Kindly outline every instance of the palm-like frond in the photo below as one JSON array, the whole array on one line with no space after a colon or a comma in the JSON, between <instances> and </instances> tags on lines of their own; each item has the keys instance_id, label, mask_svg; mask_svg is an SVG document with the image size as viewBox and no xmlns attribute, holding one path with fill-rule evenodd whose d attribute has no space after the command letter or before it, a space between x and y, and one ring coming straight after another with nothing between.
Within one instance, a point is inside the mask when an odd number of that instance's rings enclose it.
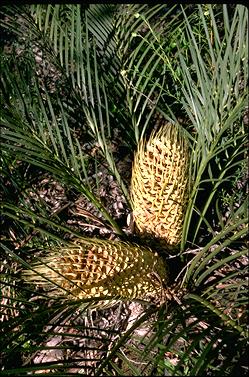
<instances>
[{"instance_id":1,"label":"palm-like frond","mask_svg":"<svg viewBox=\"0 0 249 377\"><path fill-rule=\"evenodd\" d=\"M144 135L152 120L156 110L163 110L158 104L167 79L166 72L172 68L167 64L162 64L162 53L165 48L163 39L157 29L161 28L165 32L171 34L171 25L179 23L177 14L174 14L175 6L171 7L165 11L165 5L158 5L151 7L137 7L137 5L127 6L126 15L120 21L118 25L118 37L120 41L119 54L123 63L121 74L124 80L126 88L126 96L127 104L131 117L132 125L137 143ZM153 29L149 24L153 21Z\"/></svg>"},{"instance_id":2,"label":"palm-like frond","mask_svg":"<svg viewBox=\"0 0 249 377\"><path fill-rule=\"evenodd\" d=\"M76 85L81 91L81 100L82 122L86 122L87 126L83 124L82 127L95 139L105 160L108 165L110 170L117 180L126 197L129 197L127 189L121 178L114 161L110 147L111 133L107 96L104 82L101 76L100 68L95 43L91 41L90 29L91 23L88 19L88 14L85 12L84 18L86 27L82 30L82 17L79 6L71 6L69 11L71 15L66 11L72 24L67 28L63 23L59 17L59 9L56 5L53 12L49 6L46 12L42 11L38 18L38 23L42 31L36 30L34 22L32 23L32 18L28 18L28 25L32 24L31 33L31 40L39 35L47 37L50 28L49 37L53 43L48 42L48 46L53 47L53 58L57 59L57 65L61 64L61 70L66 63L66 74L70 79L69 85L71 85L73 91ZM81 147L78 142L71 134L71 132L67 114L70 109L66 110L63 101L57 100L56 106L60 109L58 114L54 108L47 92L45 95L45 105L39 92L39 88L33 82L35 92L42 110L42 114L34 114L37 125L33 123L36 135L32 135L32 137L36 136L36 149L33 153L32 158L37 157L37 154L41 154L40 135L44 144L51 143L53 147L51 151L58 159L58 154L62 154L62 163L66 165L64 169L56 169L60 171L67 169L73 169L78 177L80 171L85 172L85 163L86 156L82 155ZM61 33L58 37L58 30L66 36L65 39L71 47L71 55L65 52L67 58L62 57L63 49L64 44L60 44L60 52L58 54L56 40L57 36L61 41ZM96 205L100 212L105 211L102 205L92 197L88 190L88 199ZM56 160L53 165L47 162L42 164L40 160L39 164L44 168L56 170L54 165L58 165ZM29 108L31 104L28 94L24 101L24 106ZM68 137L70 147L69 158L66 149L65 142ZM26 140L26 144L31 143L31 139L27 136L22 135L21 140ZM44 130L43 120L39 117L45 117L45 124L49 130ZM2 85L11 85L11 77ZM44 157L51 152L45 146ZM47 108L48 105L50 116L46 115ZM15 141L8 133L9 140ZM83 181L78 186L84 187ZM58 116L60 120L61 125L58 124ZM26 127L26 133L31 129ZM11 131L14 138L13 132L18 132L18 130ZM71 160L72 166L70 167L69 160ZM49 23L50 17L52 17L51 23ZM63 127L63 133L59 128ZM6 66L5 71L9 69ZM25 130L22 124L21 128ZM33 160L36 165L37 161ZM44 139L48 135L48 139ZM106 216L109 216L106 211ZM5 133L10 132L6 130ZM83 43L85 44L84 50Z\"/></svg>"},{"instance_id":3,"label":"palm-like frond","mask_svg":"<svg viewBox=\"0 0 249 377\"><path fill-rule=\"evenodd\" d=\"M196 130L196 141L192 155L193 177L194 185L185 223L186 228L185 243L189 228L192 224L191 219L197 200L197 193L201 188L204 180L210 182L211 193L202 205L202 209L195 230L193 238L194 242L213 199L224 181L228 180L233 173L236 166L240 165L245 157L246 143L246 137L241 120L247 101L246 77L248 77L248 70L245 64L245 58L248 54L246 47L239 42L242 35L243 40L247 39L246 10L237 8L230 25L224 22L225 31L223 41L216 31L218 27L211 7L209 7L209 16L212 20L213 30L208 30L203 10L199 8L200 15L209 45L207 63L201 56L197 41L187 20L186 21L192 61L196 70L196 81L192 78L180 52L179 56L182 71L185 75L183 91L184 98L184 105L193 126ZM214 41L212 46L210 40L210 33L214 34Z\"/></svg>"},{"instance_id":4,"label":"palm-like frond","mask_svg":"<svg viewBox=\"0 0 249 377\"><path fill-rule=\"evenodd\" d=\"M53 174L60 180L77 187L78 191L83 193L111 222L115 223L103 206L86 184L87 180L86 172L87 168L88 157L83 155L81 147L78 141L74 137L68 122L68 116L58 98L58 104L61 108L59 114L56 114L48 93L45 93L46 101L42 98L36 83L31 97L27 89L25 79L20 72L20 82L16 89L14 100L3 113L3 127L1 135L3 140L2 145L3 149L27 162ZM10 73L3 85L9 87L13 79L9 69L5 66L5 74ZM114 163L110 156L109 162L114 165ZM119 233L118 226L114 225ZM31 119L29 114L33 114Z\"/></svg>"}]
</instances>

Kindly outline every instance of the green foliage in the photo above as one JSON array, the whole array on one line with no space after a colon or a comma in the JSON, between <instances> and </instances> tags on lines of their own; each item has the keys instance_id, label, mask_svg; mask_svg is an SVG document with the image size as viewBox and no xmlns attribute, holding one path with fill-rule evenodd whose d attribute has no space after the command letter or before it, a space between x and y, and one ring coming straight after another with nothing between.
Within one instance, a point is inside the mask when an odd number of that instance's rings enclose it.
<instances>
[{"instance_id":1,"label":"green foliage","mask_svg":"<svg viewBox=\"0 0 249 377\"><path fill-rule=\"evenodd\" d=\"M1 26L11 42L1 42L1 202L2 216L1 253L1 343L2 375L43 375L45 370L49 375L182 375L245 375L248 370L246 366L247 326L246 321L248 260L247 256L248 204L246 179L248 127L244 119L248 100L248 12L243 5L150 5L130 4L48 5L41 4L29 6L6 6L1 8ZM66 244L74 237L85 237L84 229L71 227L64 212L82 194L90 207L84 213L84 225L90 226L93 218L96 227L107 230L112 236L133 239L128 230L109 210L108 204L100 194L101 174L111 175L126 203L126 214L130 212L129 181L124 178L115 149L115 143L124 148L130 160L139 141L157 127L159 115L163 119L178 124L191 144L190 178L191 194L186 213L180 251L178 255L159 250L168 261L172 275L165 304L144 308L142 314L129 328L123 328L117 317L107 329L103 324L104 310L97 318L101 324L95 325L93 313L87 310L89 300L69 301L49 296L35 286L31 289L21 278L22 268L31 268L33 257L42 256L49 247ZM48 201L48 188L44 196L39 195L40 185L56 181L56 190L52 193L53 201ZM54 206L59 189L66 194L62 205Z\"/></svg>"}]
</instances>

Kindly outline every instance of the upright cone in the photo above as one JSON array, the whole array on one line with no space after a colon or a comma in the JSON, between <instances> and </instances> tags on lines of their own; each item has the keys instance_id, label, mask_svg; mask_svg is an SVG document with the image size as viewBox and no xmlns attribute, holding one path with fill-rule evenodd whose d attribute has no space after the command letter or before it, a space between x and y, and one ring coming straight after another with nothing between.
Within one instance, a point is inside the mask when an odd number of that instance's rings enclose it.
<instances>
[{"instance_id":1,"label":"upright cone","mask_svg":"<svg viewBox=\"0 0 249 377\"><path fill-rule=\"evenodd\" d=\"M105 299L116 297L119 299L140 299L149 301L151 296L160 297L163 293L163 284L167 279L167 272L163 260L149 249L140 246L118 241L112 241L93 239L77 239L74 244L69 246L55 249L49 251L49 256L44 257L37 263L33 264L32 270L27 270L23 273L23 277L28 281L42 286L55 296L67 296L78 299L89 298L101 298Z\"/></svg>"},{"instance_id":2,"label":"upright cone","mask_svg":"<svg viewBox=\"0 0 249 377\"><path fill-rule=\"evenodd\" d=\"M166 124L159 132L152 134L148 142L142 141L139 143L137 152L135 156L132 174L131 187L131 195L133 207L133 215L136 226L141 234L150 234L164 240L168 246L173 247L177 246L181 240L184 217L189 195L189 157L188 144L184 137L179 131L178 126L170 124Z\"/></svg>"}]
</instances>

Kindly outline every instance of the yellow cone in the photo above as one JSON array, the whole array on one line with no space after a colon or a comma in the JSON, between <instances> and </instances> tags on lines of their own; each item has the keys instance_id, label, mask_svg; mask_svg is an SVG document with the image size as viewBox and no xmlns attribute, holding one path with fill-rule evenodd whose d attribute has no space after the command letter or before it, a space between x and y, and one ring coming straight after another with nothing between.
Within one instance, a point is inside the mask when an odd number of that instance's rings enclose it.
<instances>
[{"instance_id":1,"label":"yellow cone","mask_svg":"<svg viewBox=\"0 0 249 377\"><path fill-rule=\"evenodd\" d=\"M174 247L178 245L181 240L184 217L189 195L189 154L187 142L176 125L167 124L158 132L152 134L148 142L142 141L139 143L137 152L135 156L132 174L131 189L131 194L133 209L133 215L136 226L139 232L143 234L150 234L161 239L165 240L168 246Z\"/></svg>"},{"instance_id":2,"label":"yellow cone","mask_svg":"<svg viewBox=\"0 0 249 377\"><path fill-rule=\"evenodd\" d=\"M150 300L151 295L162 296L163 285L166 281L167 277L167 273L163 260L149 249L140 246L118 241L112 241L93 239L89 240L83 239L77 239L74 244L69 246L55 249L49 251L49 255L43 258L32 266L33 270L26 270L23 274L24 278L30 282L41 285L55 296L62 295L77 299L90 298L101 298L116 297L122 299L135 299Z\"/></svg>"}]
</instances>

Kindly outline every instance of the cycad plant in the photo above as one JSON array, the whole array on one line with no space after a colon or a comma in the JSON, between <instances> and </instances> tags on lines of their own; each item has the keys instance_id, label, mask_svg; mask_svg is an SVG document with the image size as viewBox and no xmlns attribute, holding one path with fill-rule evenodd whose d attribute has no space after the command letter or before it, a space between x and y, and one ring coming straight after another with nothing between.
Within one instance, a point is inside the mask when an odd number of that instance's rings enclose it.
<instances>
[{"instance_id":1,"label":"cycad plant","mask_svg":"<svg viewBox=\"0 0 249 377\"><path fill-rule=\"evenodd\" d=\"M248 371L246 362L247 348L247 246L248 202L247 198L248 76L248 12L242 5L109 5L51 4L47 5L21 6L9 5L1 8L1 25L4 37L1 46L1 204L2 211L1 258L1 374L18 376L34 374L73 375L245 375ZM127 224L127 218L134 218L134 226Z\"/></svg>"}]
</instances>

